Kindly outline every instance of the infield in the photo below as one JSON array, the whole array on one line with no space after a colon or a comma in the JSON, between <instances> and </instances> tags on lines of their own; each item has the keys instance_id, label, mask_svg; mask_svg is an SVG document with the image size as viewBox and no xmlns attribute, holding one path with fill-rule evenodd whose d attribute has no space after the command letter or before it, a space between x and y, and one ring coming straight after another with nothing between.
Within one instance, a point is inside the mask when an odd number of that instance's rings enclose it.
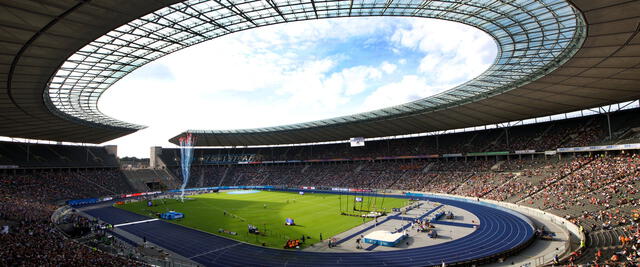
<instances>
[{"instance_id":1,"label":"infield","mask_svg":"<svg viewBox=\"0 0 640 267\"><path fill-rule=\"evenodd\" d=\"M353 202L354 196L342 196L330 194L316 194L310 193L303 195L287 192L273 192L263 191L250 194L228 194L224 192L199 195L191 197L183 203L179 201L171 199L153 201L154 206L148 207L146 201L128 203L117 207L143 215L155 218L156 214L172 210L184 213L186 218L170 222L218 235L253 244L276 248L283 248L287 240L294 239L301 239L305 236L305 242L300 244L302 249L320 241L321 234L325 239L348 230L372 219L340 215L340 204L349 201ZM381 203L381 198L376 199L364 196L362 201L364 208L375 201L389 212L392 208L398 208L408 205L408 199L386 198ZM259 234L251 234L248 230L249 223L258 228ZM288 218L293 218L295 226L286 226L284 221Z\"/></svg>"}]
</instances>

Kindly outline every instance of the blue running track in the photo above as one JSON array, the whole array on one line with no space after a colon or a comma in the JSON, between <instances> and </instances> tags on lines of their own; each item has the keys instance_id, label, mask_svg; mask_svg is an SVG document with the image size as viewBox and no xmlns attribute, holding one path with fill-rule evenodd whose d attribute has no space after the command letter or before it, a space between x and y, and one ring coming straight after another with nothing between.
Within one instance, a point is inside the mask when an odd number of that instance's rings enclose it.
<instances>
[{"instance_id":1,"label":"blue running track","mask_svg":"<svg viewBox=\"0 0 640 267\"><path fill-rule=\"evenodd\" d=\"M118 228L140 237L145 237L149 241L206 266L353 266L426 266L441 265L443 261L447 264L468 264L475 260L481 262L496 256L511 253L528 245L533 239L533 228L530 223L508 212L474 203L446 199L422 197L421 199L433 201L467 210L477 216L481 223L476 231L460 239L432 246L392 251L385 251L350 253L325 253L275 249L255 246L159 220L150 222L123 226ZM90 215L112 224L116 224L149 219L146 217L113 207L106 207L85 211Z\"/></svg>"}]
</instances>

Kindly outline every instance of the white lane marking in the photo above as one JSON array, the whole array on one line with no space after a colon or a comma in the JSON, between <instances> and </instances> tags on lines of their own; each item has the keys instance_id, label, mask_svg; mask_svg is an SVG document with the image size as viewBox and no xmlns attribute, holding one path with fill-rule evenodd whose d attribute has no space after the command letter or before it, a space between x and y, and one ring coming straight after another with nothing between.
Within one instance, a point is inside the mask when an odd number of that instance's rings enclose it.
<instances>
[{"instance_id":1,"label":"white lane marking","mask_svg":"<svg viewBox=\"0 0 640 267\"><path fill-rule=\"evenodd\" d=\"M238 243L230 245L220 248L209 251L195 255L196 256L189 257L189 259L191 259L205 255L211 253L216 252L222 250L224 250L233 247L243 244L244 243L239 242Z\"/></svg>"},{"instance_id":2,"label":"white lane marking","mask_svg":"<svg viewBox=\"0 0 640 267\"><path fill-rule=\"evenodd\" d=\"M130 225L144 223L154 221L160 220L156 218L157 219L153 219L138 221L125 223L119 224L114 225L113 228L118 227Z\"/></svg>"}]
</instances>

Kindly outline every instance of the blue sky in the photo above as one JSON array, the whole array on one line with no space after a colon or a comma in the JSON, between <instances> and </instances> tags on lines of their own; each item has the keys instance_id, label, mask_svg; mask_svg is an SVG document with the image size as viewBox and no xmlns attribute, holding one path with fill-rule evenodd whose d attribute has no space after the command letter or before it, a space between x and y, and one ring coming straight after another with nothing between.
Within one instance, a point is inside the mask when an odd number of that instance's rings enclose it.
<instances>
[{"instance_id":1,"label":"blue sky","mask_svg":"<svg viewBox=\"0 0 640 267\"><path fill-rule=\"evenodd\" d=\"M426 97L453 87L478 75L491 65L496 55L496 46L492 38L480 30L456 23L436 20L412 18L342 18L275 25L229 35L188 48L155 61L131 73L109 89L98 102L101 112L118 119L149 126L146 130L106 143L119 145L119 156L148 157L150 146L172 146L166 140L187 129L224 129L265 127L328 118L387 107Z\"/></svg>"}]
</instances>

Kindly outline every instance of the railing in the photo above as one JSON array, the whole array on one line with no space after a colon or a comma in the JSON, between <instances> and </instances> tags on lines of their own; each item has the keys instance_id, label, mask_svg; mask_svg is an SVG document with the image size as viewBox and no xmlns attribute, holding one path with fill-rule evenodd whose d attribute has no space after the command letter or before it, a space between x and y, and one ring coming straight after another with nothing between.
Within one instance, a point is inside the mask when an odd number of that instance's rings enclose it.
<instances>
[{"instance_id":1,"label":"railing","mask_svg":"<svg viewBox=\"0 0 640 267\"><path fill-rule=\"evenodd\" d=\"M55 210L53 214L51 215L50 219L52 222L57 224L62 216L63 215L67 212L71 210L71 207L65 205Z\"/></svg>"}]
</instances>

